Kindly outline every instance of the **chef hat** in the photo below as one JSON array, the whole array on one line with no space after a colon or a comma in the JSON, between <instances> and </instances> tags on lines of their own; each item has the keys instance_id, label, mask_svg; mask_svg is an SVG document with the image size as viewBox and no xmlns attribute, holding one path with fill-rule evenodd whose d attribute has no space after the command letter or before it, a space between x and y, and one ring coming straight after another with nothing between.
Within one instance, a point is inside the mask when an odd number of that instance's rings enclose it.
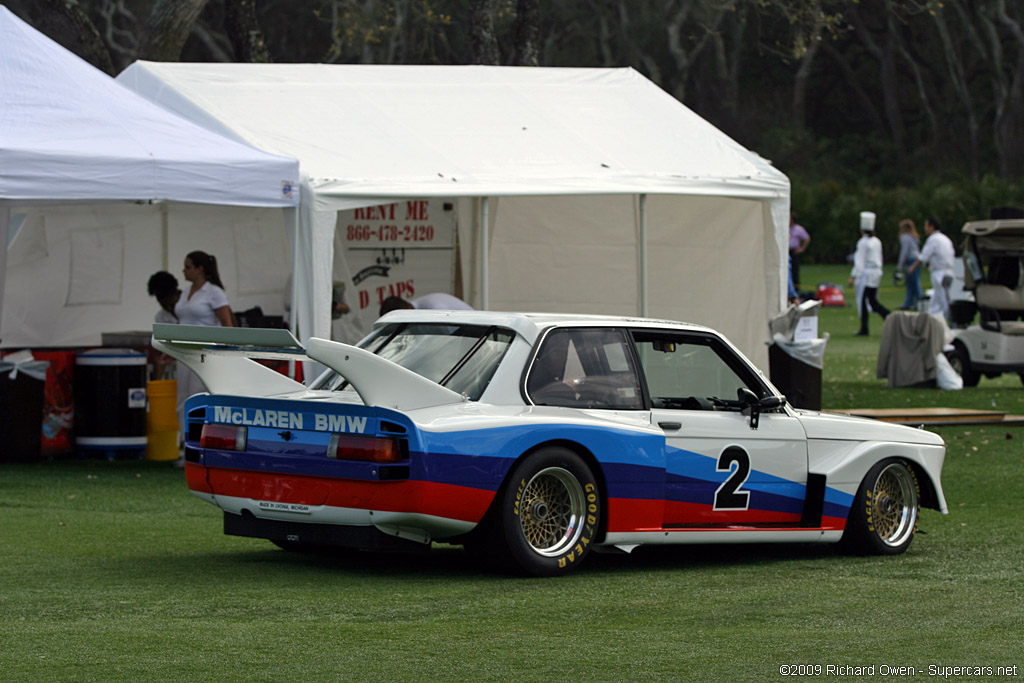
<instances>
[{"instance_id":1,"label":"chef hat","mask_svg":"<svg viewBox=\"0 0 1024 683\"><path fill-rule=\"evenodd\" d=\"M873 232L875 229L875 225L876 213L868 211L864 211L860 213L860 230L864 232Z\"/></svg>"}]
</instances>

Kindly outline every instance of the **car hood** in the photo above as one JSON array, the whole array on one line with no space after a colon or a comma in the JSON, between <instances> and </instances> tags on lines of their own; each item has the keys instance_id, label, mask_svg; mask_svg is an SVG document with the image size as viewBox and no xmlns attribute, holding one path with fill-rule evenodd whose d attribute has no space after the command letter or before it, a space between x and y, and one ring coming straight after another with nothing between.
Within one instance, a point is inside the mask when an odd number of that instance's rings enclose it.
<instances>
[{"instance_id":1,"label":"car hood","mask_svg":"<svg viewBox=\"0 0 1024 683\"><path fill-rule=\"evenodd\" d=\"M797 410L797 415L803 426L808 439L865 441L870 440L888 441L929 445L944 445L943 439L935 433L912 427L834 413L825 413Z\"/></svg>"}]
</instances>

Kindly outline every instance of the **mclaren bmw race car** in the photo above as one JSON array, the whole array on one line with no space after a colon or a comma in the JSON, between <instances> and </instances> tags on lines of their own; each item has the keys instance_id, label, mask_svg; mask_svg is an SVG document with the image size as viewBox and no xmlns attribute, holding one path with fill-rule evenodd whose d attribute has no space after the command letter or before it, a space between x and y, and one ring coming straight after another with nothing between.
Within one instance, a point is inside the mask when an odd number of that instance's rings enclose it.
<instances>
[{"instance_id":1,"label":"mclaren bmw race car","mask_svg":"<svg viewBox=\"0 0 1024 683\"><path fill-rule=\"evenodd\" d=\"M858 553L890 555L904 552L914 537L921 505L947 512L940 477L945 451L941 438L927 431L849 417L797 410L721 335L705 327L666 321L595 316L414 310L389 313L357 347L314 338L303 348L287 331L155 325L154 345L184 362L202 378L210 393L193 396L186 402L185 473L190 491L223 510L225 533L267 539L286 549L300 550L332 545L359 548L422 547L436 541L462 545L502 565L532 575L558 575L577 569L592 551L629 551L641 544L784 542L842 542ZM317 362L329 369L307 387L258 363L257 357Z\"/></svg>"}]
</instances>

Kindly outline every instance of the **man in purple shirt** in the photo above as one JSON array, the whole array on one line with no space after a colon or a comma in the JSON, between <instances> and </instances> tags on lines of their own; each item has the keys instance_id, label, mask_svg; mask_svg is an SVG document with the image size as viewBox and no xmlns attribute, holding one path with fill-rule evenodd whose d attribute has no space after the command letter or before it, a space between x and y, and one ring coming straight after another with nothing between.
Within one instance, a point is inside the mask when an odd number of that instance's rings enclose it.
<instances>
[{"instance_id":1,"label":"man in purple shirt","mask_svg":"<svg viewBox=\"0 0 1024 683\"><path fill-rule=\"evenodd\" d=\"M789 240L789 249L793 282L798 290L800 286L800 270L801 254L805 251L811 240L810 236L805 228L796 222L796 213L790 213Z\"/></svg>"}]
</instances>

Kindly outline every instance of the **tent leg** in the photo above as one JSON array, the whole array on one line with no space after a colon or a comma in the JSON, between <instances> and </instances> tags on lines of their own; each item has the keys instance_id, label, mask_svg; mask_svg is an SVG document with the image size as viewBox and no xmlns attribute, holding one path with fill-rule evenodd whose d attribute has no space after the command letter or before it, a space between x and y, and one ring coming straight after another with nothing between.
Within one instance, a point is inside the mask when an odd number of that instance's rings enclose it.
<instances>
[{"instance_id":1,"label":"tent leg","mask_svg":"<svg viewBox=\"0 0 1024 683\"><path fill-rule=\"evenodd\" d=\"M640 259L639 270L640 305L640 315L646 318L649 314L648 309L648 250L647 227L647 194L639 194L639 255Z\"/></svg>"},{"instance_id":2,"label":"tent leg","mask_svg":"<svg viewBox=\"0 0 1024 683\"><path fill-rule=\"evenodd\" d=\"M2 202L0 202L0 319L2 319L3 306L5 287L8 244L9 221L10 215L10 208Z\"/></svg>"},{"instance_id":3,"label":"tent leg","mask_svg":"<svg viewBox=\"0 0 1024 683\"><path fill-rule=\"evenodd\" d=\"M480 306L481 310L489 310L489 269L488 265L489 251L489 198L484 196L481 200L481 229L480 246L481 252L480 257L481 271L481 301Z\"/></svg>"},{"instance_id":4,"label":"tent leg","mask_svg":"<svg viewBox=\"0 0 1024 683\"><path fill-rule=\"evenodd\" d=\"M163 270L169 270L169 208L166 202L161 202L159 206L161 217L161 232L162 264Z\"/></svg>"},{"instance_id":5,"label":"tent leg","mask_svg":"<svg viewBox=\"0 0 1024 683\"><path fill-rule=\"evenodd\" d=\"M291 292L289 292L290 302L289 328L293 335L298 338L297 314L298 290L299 285L297 275L300 265L300 253L299 212L297 208L285 208L283 214L286 230L290 227L292 234L292 275L290 279ZM295 360L288 360L288 376L293 380L296 376Z\"/></svg>"}]
</instances>

